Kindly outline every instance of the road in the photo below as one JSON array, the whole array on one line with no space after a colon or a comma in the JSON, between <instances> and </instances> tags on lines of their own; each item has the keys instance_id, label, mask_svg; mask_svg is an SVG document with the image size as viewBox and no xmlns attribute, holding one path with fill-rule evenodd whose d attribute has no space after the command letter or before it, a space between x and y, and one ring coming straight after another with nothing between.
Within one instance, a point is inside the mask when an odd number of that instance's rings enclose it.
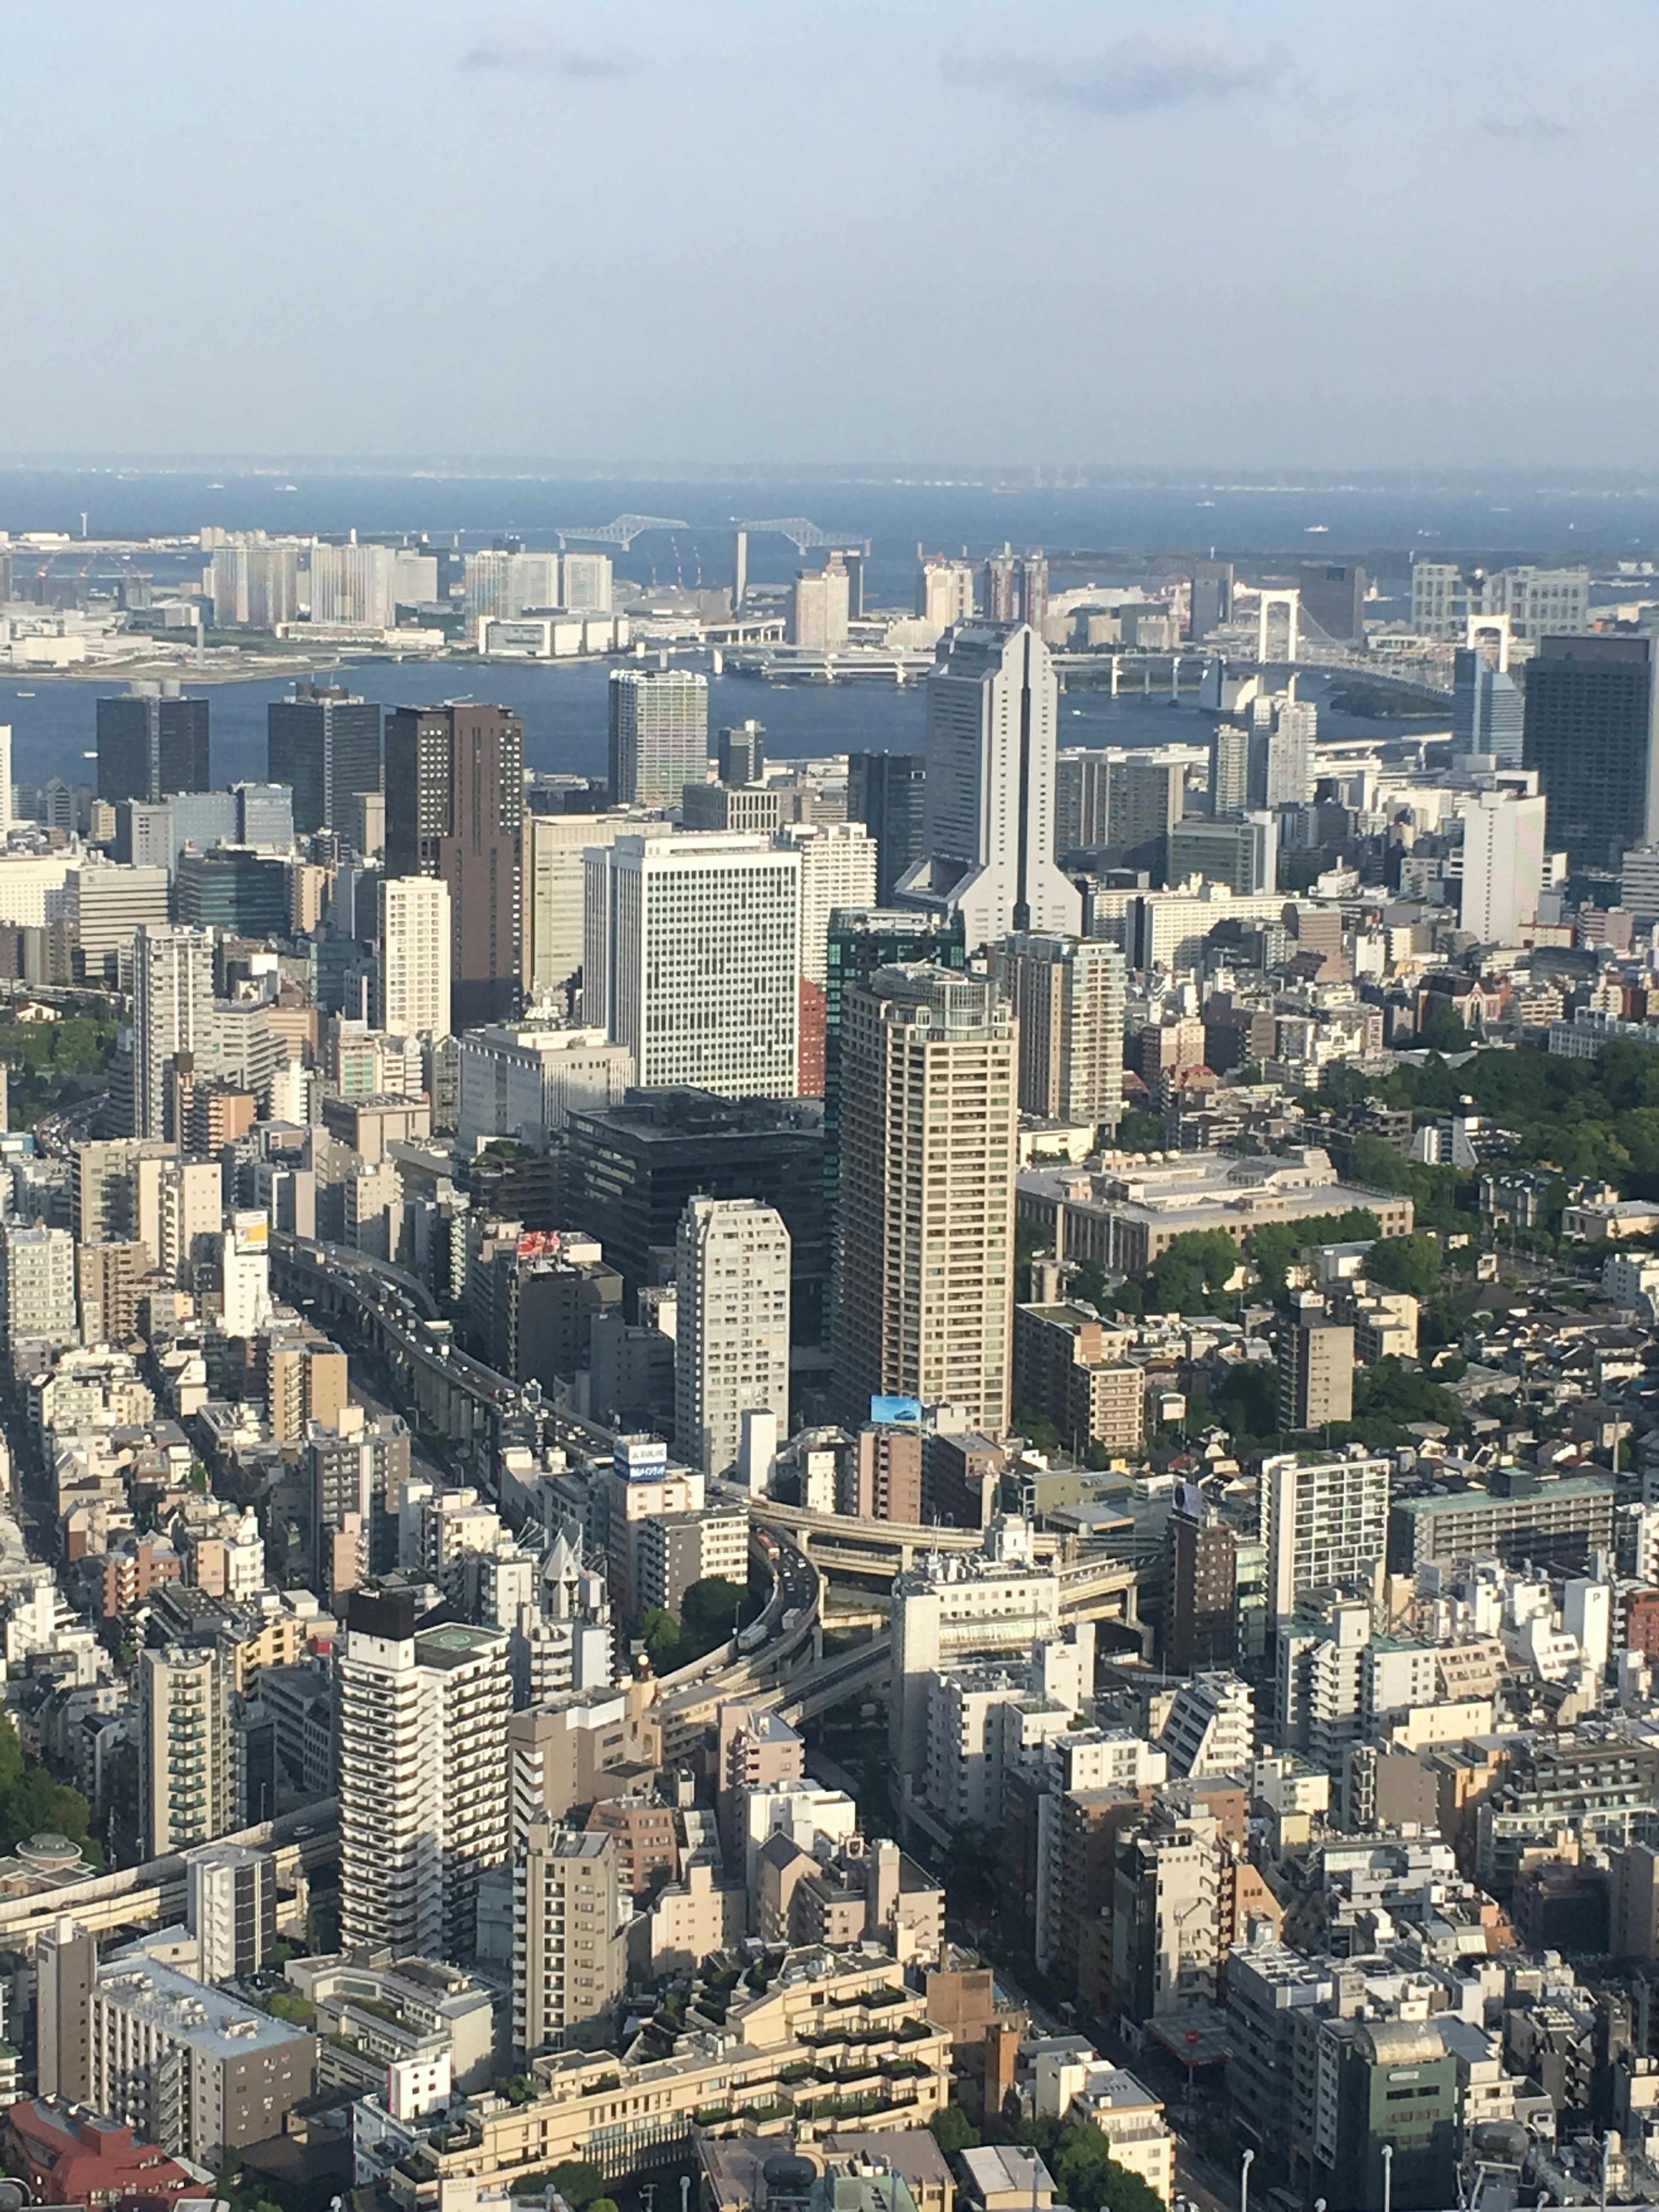
<instances>
[{"instance_id":1,"label":"road","mask_svg":"<svg viewBox=\"0 0 1659 2212\"><path fill-rule=\"evenodd\" d=\"M1230 2178L1221 2173L1212 2162L1203 2156L1190 2142L1177 2135L1176 2153L1176 2173L1178 2191L1198 2207L1198 2212L1237 2212L1240 2194L1236 2176ZM1174 2125L1173 2113L1165 2113Z\"/></svg>"}]
</instances>

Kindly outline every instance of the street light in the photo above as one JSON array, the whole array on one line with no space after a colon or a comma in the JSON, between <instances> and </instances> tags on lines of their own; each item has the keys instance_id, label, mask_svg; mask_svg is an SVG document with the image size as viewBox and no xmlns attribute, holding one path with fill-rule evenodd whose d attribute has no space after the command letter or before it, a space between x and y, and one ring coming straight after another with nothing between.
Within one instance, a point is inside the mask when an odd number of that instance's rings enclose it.
<instances>
[{"instance_id":1,"label":"street light","mask_svg":"<svg viewBox=\"0 0 1659 2212\"><path fill-rule=\"evenodd\" d=\"M1382 2146L1381 2154L1382 2163L1382 2212L1391 2212L1391 2173L1394 2147L1391 2143L1386 2142Z\"/></svg>"},{"instance_id":2,"label":"street light","mask_svg":"<svg viewBox=\"0 0 1659 2212\"><path fill-rule=\"evenodd\" d=\"M1249 2170L1255 2154L1253 2148L1246 2148L1242 2155L1240 2174L1240 2212L1248 2212L1249 2200Z\"/></svg>"}]
</instances>

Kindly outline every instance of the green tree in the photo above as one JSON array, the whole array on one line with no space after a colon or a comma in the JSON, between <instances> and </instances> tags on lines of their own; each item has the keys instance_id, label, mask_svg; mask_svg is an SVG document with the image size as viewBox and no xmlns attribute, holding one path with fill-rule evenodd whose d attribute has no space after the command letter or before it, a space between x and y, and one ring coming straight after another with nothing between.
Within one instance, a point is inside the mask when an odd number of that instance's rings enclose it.
<instances>
[{"instance_id":1,"label":"green tree","mask_svg":"<svg viewBox=\"0 0 1659 2212\"><path fill-rule=\"evenodd\" d=\"M1443 1054L1466 1052L1473 1041L1464 1021L1449 1005L1436 1008L1419 1032L1421 1043L1431 1050Z\"/></svg>"},{"instance_id":2,"label":"green tree","mask_svg":"<svg viewBox=\"0 0 1659 2212\"><path fill-rule=\"evenodd\" d=\"M684 1655L682 1664L703 1656L729 1638L739 1626L761 1608L747 1589L721 1577L702 1577L687 1589L682 1600L679 1626Z\"/></svg>"},{"instance_id":3,"label":"green tree","mask_svg":"<svg viewBox=\"0 0 1659 2212\"><path fill-rule=\"evenodd\" d=\"M639 1632L656 1674L668 1674L685 1662L679 1625L671 1613L662 1608L650 1608L642 1616L639 1624Z\"/></svg>"},{"instance_id":4,"label":"green tree","mask_svg":"<svg viewBox=\"0 0 1659 2212\"><path fill-rule=\"evenodd\" d=\"M555 2166L548 2177L574 2212L586 2212L603 2197L605 2185L603 2175L596 2165L587 2161L567 2160Z\"/></svg>"},{"instance_id":5,"label":"green tree","mask_svg":"<svg viewBox=\"0 0 1659 2212\"><path fill-rule=\"evenodd\" d=\"M1222 1289L1240 1262L1239 1249L1224 1231L1191 1231L1177 1236L1153 1263L1149 1303L1154 1310L1168 1313L1197 1314L1219 1312L1230 1303Z\"/></svg>"},{"instance_id":6,"label":"green tree","mask_svg":"<svg viewBox=\"0 0 1659 2212\"><path fill-rule=\"evenodd\" d=\"M1115 1144L1119 1149L1132 1152L1163 1150L1164 1140L1164 1125L1161 1116L1144 1109L1131 1108L1124 1113L1119 1123L1115 1136Z\"/></svg>"},{"instance_id":7,"label":"green tree","mask_svg":"<svg viewBox=\"0 0 1659 2212\"><path fill-rule=\"evenodd\" d=\"M1421 1231L1410 1236L1378 1241L1367 1255L1364 1270L1367 1278L1376 1286L1425 1299L1431 1294L1440 1273L1443 1255L1440 1239Z\"/></svg>"},{"instance_id":8,"label":"green tree","mask_svg":"<svg viewBox=\"0 0 1659 2212\"><path fill-rule=\"evenodd\" d=\"M948 2156L963 2150L980 2147L981 2136L959 2106L951 2103L937 2112L929 2124L929 2128L940 2151Z\"/></svg>"},{"instance_id":9,"label":"green tree","mask_svg":"<svg viewBox=\"0 0 1659 2212\"><path fill-rule=\"evenodd\" d=\"M1052 1420L1029 1405L1016 1409L1013 1418L1013 1430L1037 1450L1048 1455L1059 1451L1062 1444L1060 1431Z\"/></svg>"}]
</instances>

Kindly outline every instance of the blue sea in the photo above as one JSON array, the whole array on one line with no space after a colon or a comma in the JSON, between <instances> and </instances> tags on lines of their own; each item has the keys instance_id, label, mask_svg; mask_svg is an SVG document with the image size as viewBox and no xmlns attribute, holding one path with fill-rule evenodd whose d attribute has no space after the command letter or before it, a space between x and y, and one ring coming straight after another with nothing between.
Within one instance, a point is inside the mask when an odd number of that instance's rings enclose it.
<instances>
[{"instance_id":1,"label":"blue sea","mask_svg":"<svg viewBox=\"0 0 1659 2212\"><path fill-rule=\"evenodd\" d=\"M1344 557L1363 561L1382 588L1389 611L1403 611L1413 554L1485 562L1583 561L1606 575L1616 562L1650 558L1659 540L1659 486L1606 479L1399 478L1233 483L1153 479L1057 486L919 471L911 481L842 472L801 481L647 477L590 471L351 470L296 463L290 466L0 467L0 529L104 537L182 535L213 522L229 528L421 534L465 550L512 536L532 547L626 514L662 519L615 556L619 572L644 585L720 586L732 580L733 521L802 517L839 538L869 541L866 603L905 607L911 602L918 550L981 555L1006 541L1048 552L1054 587L1151 580L1212 549L1256 577L1290 576L1302 560ZM600 666L459 668L369 664L349 672L356 688L387 705L483 691L524 714L528 763L538 769L604 772L606 673ZM758 714L775 757L920 744L923 702L915 690L774 687L730 676L715 679L710 715L715 724ZM0 684L0 717L14 725L14 774L20 781L88 779L98 684L40 678ZM1082 693L1066 701L1061 742L1139 744L1200 735L1202 726L1189 707ZM288 686L268 680L210 685L216 781L263 775L266 705ZM19 550L16 565L114 578L122 559L70 544L46 557ZM804 557L784 535L752 536L749 574L758 583L785 581ZM160 587L199 570L198 554L139 556ZM1332 732L1355 735L1374 726L1331 718Z\"/></svg>"}]
</instances>

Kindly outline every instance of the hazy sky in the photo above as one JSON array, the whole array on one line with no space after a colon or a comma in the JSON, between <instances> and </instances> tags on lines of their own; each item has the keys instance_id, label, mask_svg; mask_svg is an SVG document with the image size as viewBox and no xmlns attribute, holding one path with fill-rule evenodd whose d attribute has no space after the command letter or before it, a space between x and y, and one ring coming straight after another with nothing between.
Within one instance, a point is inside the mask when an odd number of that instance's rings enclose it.
<instances>
[{"instance_id":1,"label":"hazy sky","mask_svg":"<svg viewBox=\"0 0 1659 2212\"><path fill-rule=\"evenodd\" d=\"M246 0L223 10L151 0L2 1L8 174L0 282L0 447L13 453L527 456L715 462L951 461L1189 466L1659 467L1655 113L1659 107L1659 0L1233 0L1002 4L942 0Z\"/></svg>"}]
</instances>

